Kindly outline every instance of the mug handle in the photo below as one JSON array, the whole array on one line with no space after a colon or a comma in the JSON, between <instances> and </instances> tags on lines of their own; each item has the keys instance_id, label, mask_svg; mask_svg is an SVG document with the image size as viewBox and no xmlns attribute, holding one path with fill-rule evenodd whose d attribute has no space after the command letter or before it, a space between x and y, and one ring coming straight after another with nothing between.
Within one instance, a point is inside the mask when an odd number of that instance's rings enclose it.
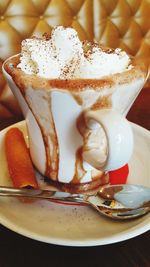
<instances>
[{"instance_id":1,"label":"mug handle","mask_svg":"<svg viewBox=\"0 0 150 267\"><path fill-rule=\"evenodd\" d=\"M84 161L88 163L95 168L104 171L109 171L117 169L123 166L128 163L133 151L133 134L130 123L129 124L128 120L116 111L112 109L104 109L95 111L89 110L85 111L84 116L86 127L83 136L83 151L82 156Z\"/></svg>"}]
</instances>

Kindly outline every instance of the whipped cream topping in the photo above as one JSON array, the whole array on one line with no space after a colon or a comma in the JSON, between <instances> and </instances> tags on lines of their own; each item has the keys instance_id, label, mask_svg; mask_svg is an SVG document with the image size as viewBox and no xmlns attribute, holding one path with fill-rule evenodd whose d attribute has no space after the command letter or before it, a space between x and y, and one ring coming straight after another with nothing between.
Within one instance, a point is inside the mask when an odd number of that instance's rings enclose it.
<instances>
[{"instance_id":1,"label":"whipped cream topping","mask_svg":"<svg viewBox=\"0 0 150 267\"><path fill-rule=\"evenodd\" d=\"M86 53L84 59L80 61L79 74L80 77L85 78L99 78L103 76L111 75L116 73L120 73L126 70L131 68L131 65L129 65L130 60L129 56L125 52L118 48L114 50L114 51L110 49L105 52L97 45L95 43L90 51L89 49L86 56Z\"/></svg>"},{"instance_id":2,"label":"whipped cream topping","mask_svg":"<svg viewBox=\"0 0 150 267\"><path fill-rule=\"evenodd\" d=\"M88 42L81 42L78 37L77 32L72 28L65 28L61 26L53 28L50 39L45 36L39 38L33 37L22 41L22 49L21 53L20 62L17 67L22 69L25 73L30 74L35 74L42 77L49 79L65 79L88 78L92 78L90 79L98 78L116 73L119 73L131 68L129 56L125 52L118 48L114 50L109 49L105 51L97 44Z\"/></svg>"}]
</instances>

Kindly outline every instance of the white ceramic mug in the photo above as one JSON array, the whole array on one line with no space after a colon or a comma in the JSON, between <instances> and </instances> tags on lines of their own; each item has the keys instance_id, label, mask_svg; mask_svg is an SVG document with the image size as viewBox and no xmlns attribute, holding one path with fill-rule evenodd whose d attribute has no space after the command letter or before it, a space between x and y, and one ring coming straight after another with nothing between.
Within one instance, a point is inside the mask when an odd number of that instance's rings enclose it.
<instances>
[{"instance_id":1,"label":"white ceramic mug","mask_svg":"<svg viewBox=\"0 0 150 267\"><path fill-rule=\"evenodd\" d=\"M22 78L21 83L24 84L24 93L20 90L19 85L15 79L6 71L5 67L6 61L3 66L3 72L12 91L18 100L26 121L28 129L31 155L34 164L39 171L53 180L57 180L63 183L81 183L90 182L100 175L101 172L113 170L119 168L128 162L132 154L133 148L133 134L130 124L125 117L129 109L146 81L146 72L140 72L132 77L130 71L124 76L118 75L117 77L112 75L112 79L103 79L94 81L90 80L58 81L48 81L49 87L42 89L42 79L38 78L39 82L37 88L31 82L30 75L26 75L26 79Z\"/></svg>"}]
</instances>

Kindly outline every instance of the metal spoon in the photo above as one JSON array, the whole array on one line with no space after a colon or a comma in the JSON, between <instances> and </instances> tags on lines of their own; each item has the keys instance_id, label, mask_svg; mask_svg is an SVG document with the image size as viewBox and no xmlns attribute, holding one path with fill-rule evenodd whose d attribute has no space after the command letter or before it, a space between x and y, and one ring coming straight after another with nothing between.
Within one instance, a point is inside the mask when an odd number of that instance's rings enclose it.
<instances>
[{"instance_id":1,"label":"metal spoon","mask_svg":"<svg viewBox=\"0 0 150 267\"><path fill-rule=\"evenodd\" d=\"M102 186L96 194L96 195L77 194L73 194L62 192L38 189L28 189L26 188L18 189L10 187L0 187L0 196L18 197L22 197L43 199L47 199L57 201L77 203L82 203L87 204L96 209L99 213L111 218L116 219L129 219L136 218L145 214L150 211L150 188L142 186L125 184L127 185L114 185Z\"/></svg>"}]
</instances>

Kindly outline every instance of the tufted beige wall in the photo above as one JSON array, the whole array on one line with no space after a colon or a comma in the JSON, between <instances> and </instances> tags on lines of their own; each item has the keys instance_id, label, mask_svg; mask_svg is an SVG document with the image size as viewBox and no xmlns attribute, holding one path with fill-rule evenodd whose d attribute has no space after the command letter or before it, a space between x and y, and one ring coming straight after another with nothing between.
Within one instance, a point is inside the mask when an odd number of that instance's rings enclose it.
<instances>
[{"instance_id":1,"label":"tufted beige wall","mask_svg":"<svg viewBox=\"0 0 150 267\"><path fill-rule=\"evenodd\" d=\"M120 47L129 53L135 56L142 57L145 61L150 62L150 0L0 0L0 82L0 118L10 118L17 115L20 111L9 89L4 80L1 70L2 62L8 57L19 52L20 50L20 44L23 39L33 35L40 35L46 32L50 33L52 27L56 25L72 26L77 30L81 39L95 40L107 46L114 47Z\"/></svg>"}]
</instances>

